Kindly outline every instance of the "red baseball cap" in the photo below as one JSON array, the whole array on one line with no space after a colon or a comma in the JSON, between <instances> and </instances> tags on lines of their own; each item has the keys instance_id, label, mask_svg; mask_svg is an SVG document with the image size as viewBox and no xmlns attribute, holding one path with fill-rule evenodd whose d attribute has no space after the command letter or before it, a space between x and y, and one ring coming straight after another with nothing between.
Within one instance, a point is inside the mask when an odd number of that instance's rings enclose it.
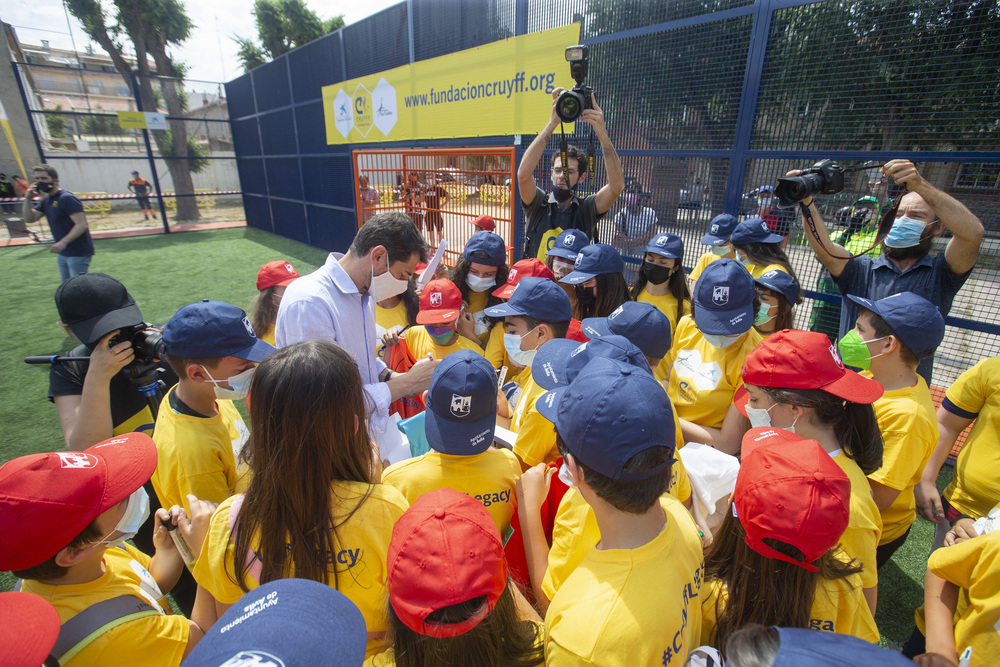
<instances>
[{"instance_id":1,"label":"red baseball cap","mask_svg":"<svg viewBox=\"0 0 1000 667\"><path fill-rule=\"evenodd\" d=\"M416 500L394 525L387 557L387 586L391 604L398 618L413 631L432 637L453 637L469 631L488 615L507 585L507 567L502 544L496 525L482 504L471 497L446 487L425 494ZM462 622L444 625L426 621L427 616L440 609L468 601L481 596L487 597L482 607Z\"/></svg>"},{"instance_id":2,"label":"red baseball cap","mask_svg":"<svg viewBox=\"0 0 1000 667\"><path fill-rule=\"evenodd\" d=\"M844 366L836 348L824 333L787 329L775 333L768 337L746 356L741 376L746 383L764 387L795 389L820 389L853 403L870 404L882 396L884 389L879 382L862 376Z\"/></svg>"},{"instance_id":3,"label":"red baseball cap","mask_svg":"<svg viewBox=\"0 0 1000 667\"><path fill-rule=\"evenodd\" d=\"M150 479L157 462L157 451L151 437L140 433L128 433L102 442L81 452L59 452L27 455L12 460L0 467L0 570L21 570L43 563L69 544L93 520L123 500Z\"/></svg>"},{"instance_id":4,"label":"red baseball cap","mask_svg":"<svg viewBox=\"0 0 1000 667\"><path fill-rule=\"evenodd\" d=\"M462 306L462 295L458 288L450 279L434 279L429 282L423 290L419 299L419 311L416 317L416 323L423 325L432 325L445 322L451 322L457 319Z\"/></svg>"},{"instance_id":5,"label":"red baseball cap","mask_svg":"<svg viewBox=\"0 0 1000 667\"><path fill-rule=\"evenodd\" d=\"M283 260L276 260L267 263L258 271L256 285L259 292L269 287L280 286L286 286L300 276L291 264Z\"/></svg>"},{"instance_id":6,"label":"red baseball cap","mask_svg":"<svg viewBox=\"0 0 1000 667\"><path fill-rule=\"evenodd\" d=\"M0 643L3 647L5 657L0 663L4 665L42 665L49 656L59 634L60 628L59 614L48 601L36 595L22 592L0 592Z\"/></svg>"},{"instance_id":7,"label":"red baseball cap","mask_svg":"<svg viewBox=\"0 0 1000 667\"><path fill-rule=\"evenodd\" d=\"M509 299L519 281L525 277L538 277L550 280L554 280L554 275L550 269L542 262L534 258L530 258L521 260L512 265L509 271L507 280L505 284L492 292L492 295L504 299Z\"/></svg>"},{"instance_id":8,"label":"red baseball cap","mask_svg":"<svg viewBox=\"0 0 1000 667\"><path fill-rule=\"evenodd\" d=\"M749 429L742 439L742 459L733 494L735 510L746 533L748 546L766 557L796 564L810 571L818 569L813 563L838 543L848 525L851 484L849 478L817 441L804 439L783 429L767 427ZM798 548L804 555L804 561L799 561L776 550L764 542L768 537Z\"/></svg>"},{"instance_id":9,"label":"red baseball cap","mask_svg":"<svg viewBox=\"0 0 1000 667\"><path fill-rule=\"evenodd\" d=\"M494 219L491 217L486 215L482 215L474 220L471 220L470 223L485 231L494 232L496 227Z\"/></svg>"}]
</instances>

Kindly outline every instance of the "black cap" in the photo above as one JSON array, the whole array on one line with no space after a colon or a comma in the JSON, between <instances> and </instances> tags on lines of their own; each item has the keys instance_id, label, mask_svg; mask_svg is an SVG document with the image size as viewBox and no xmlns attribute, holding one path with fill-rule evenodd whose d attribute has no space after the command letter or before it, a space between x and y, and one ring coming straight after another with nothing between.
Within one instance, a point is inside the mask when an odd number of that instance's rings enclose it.
<instances>
[{"instance_id":1,"label":"black cap","mask_svg":"<svg viewBox=\"0 0 1000 667\"><path fill-rule=\"evenodd\" d=\"M114 278L103 273L88 273L75 276L63 282L56 290L55 299L61 321L70 327L76 337L85 344L91 345L110 332L125 327L141 324L143 319L139 309L123 284Z\"/></svg>"}]
</instances>

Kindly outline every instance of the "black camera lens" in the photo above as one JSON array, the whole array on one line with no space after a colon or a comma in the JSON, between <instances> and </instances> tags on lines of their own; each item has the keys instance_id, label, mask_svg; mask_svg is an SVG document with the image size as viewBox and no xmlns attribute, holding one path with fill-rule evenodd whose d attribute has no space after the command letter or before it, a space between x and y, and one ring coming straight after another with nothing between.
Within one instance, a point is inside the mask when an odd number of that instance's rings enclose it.
<instances>
[{"instance_id":1,"label":"black camera lens","mask_svg":"<svg viewBox=\"0 0 1000 667\"><path fill-rule=\"evenodd\" d=\"M556 112L558 117L564 122L574 122L581 114L584 108L584 101L578 92L570 91L565 91L559 95L556 105Z\"/></svg>"},{"instance_id":2,"label":"black camera lens","mask_svg":"<svg viewBox=\"0 0 1000 667\"><path fill-rule=\"evenodd\" d=\"M824 178L819 174L811 173L799 176L780 178L774 192L779 207L786 208L796 205L805 198L822 191L824 187Z\"/></svg>"}]
</instances>

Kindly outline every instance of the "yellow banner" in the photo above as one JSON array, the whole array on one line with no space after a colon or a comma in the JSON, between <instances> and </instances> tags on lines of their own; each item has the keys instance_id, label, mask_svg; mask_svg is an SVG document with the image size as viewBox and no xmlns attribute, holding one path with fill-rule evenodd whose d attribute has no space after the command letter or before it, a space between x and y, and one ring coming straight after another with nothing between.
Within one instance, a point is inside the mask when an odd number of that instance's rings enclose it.
<instances>
[{"instance_id":1,"label":"yellow banner","mask_svg":"<svg viewBox=\"0 0 1000 667\"><path fill-rule=\"evenodd\" d=\"M119 126L123 129L147 129L146 118L144 113L140 111L117 111Z\"/></svg>"},{"instance_id":2,"label":"yellow banner","mask_svg":"<svg viewBox=\"0 0 1000 667\"><path fill-rule=\"evenodd\" d=\"M536 133L545 125L551 115L551 92L557 87L571 88L574 84L564 57L564 49L579 42L579 24L516 37L368 76L327 86L322 88L327 144L357 143Z\"/></svg>"}]
</instances>

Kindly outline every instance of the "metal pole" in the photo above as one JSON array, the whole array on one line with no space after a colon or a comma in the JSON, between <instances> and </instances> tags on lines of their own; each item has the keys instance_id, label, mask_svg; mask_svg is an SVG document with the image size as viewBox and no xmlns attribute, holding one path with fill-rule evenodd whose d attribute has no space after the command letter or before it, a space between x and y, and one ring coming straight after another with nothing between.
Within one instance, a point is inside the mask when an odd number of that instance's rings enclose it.
<instances>
[{"instance_id":1,"label":"metal pole","mask_svg":"<svg viewBox=\"0 0 1000 667\"><path fill-rule=\"evenodd\" d=\"M158 204L161 214L163 228L165 233L170 233L166 210L163 202L162 191L159 180L150 140L148 128L142 130L148 160L150 167L157 195ZM137 75L133 72L131 75L134 94L138 111L143 111L140 92Z\"/></svg>"}]
</instances>

